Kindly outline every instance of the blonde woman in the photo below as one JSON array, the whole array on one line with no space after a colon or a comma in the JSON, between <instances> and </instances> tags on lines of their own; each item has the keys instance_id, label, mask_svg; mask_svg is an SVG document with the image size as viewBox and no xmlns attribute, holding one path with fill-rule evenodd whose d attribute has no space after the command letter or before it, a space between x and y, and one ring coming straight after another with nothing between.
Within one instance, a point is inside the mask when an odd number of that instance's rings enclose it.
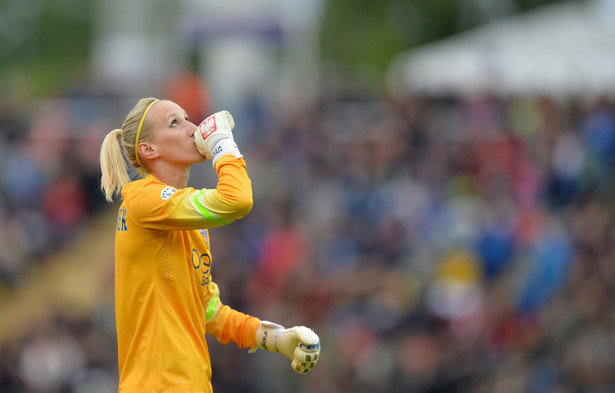
<instances>
[{"instance_id":1,"label":"blonde woman","mask_svg":"<svg viewBox=\"0 0 615 393\"><path fill-rule=\"evenodd\" d=\"M247 215L252 206L252 190L244 159L233 139L234 122L230 113L223 111L210 116L197 127L188 118L185 111L174 102L145 97L130 111L121 129L111 130L102 143L100 159L102 175L100 187L109 202L119 193L122 199L116 225L115 254L115 301L119 364L119 392L125 393L173 390L177 392L211 392L211 363L204 334L214 335L221 343L235 342L239 347L280 352L292 360L291 365L298 373L307 373L314 367L320 352L319 337L311 330L302 326L287 329L277 324L261 320L232 309L221 302L219 290L211 276L212 262L208 229L228 224ZM187 186L191 166L210 158L219 180L215 189L195 189ZM141 171L141 178L131 182L125 161Z\"/></svg>"}]
</instances>

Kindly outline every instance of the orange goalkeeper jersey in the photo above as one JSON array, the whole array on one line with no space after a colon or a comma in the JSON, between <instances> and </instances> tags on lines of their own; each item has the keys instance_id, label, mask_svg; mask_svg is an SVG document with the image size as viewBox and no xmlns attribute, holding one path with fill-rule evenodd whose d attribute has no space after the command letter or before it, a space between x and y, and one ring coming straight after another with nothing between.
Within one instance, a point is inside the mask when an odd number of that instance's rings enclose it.
<instances>
[{"instance_id":1,"label":"orange goalkeeper jersey","mask_svg":"<svg viewBox=\"0 0 615 393\"><path fill-rule=\"evenodd\" d=\"M216 189L173 189L149 173L145 178L126 184L121 193L123 200L118 214L115 245L115 301L118 348L119 392L124 393L173 391L178 392L211 392L211 365L204 333L212 334L223 343L234 342L240 347L255 347L254 336L260 320L231 309L220 302L219 291L211 276L212 260L207 229L229 223L246 215L252 207L252 191L244 160L229 155L220 158L216 165L218 184Z\"/></svg>"}]
</instances>

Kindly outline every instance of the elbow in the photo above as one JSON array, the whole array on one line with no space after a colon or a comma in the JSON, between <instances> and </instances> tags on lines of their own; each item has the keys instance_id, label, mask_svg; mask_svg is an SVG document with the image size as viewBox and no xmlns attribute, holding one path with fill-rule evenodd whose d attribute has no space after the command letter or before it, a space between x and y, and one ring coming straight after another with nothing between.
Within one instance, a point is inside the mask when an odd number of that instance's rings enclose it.
<instances>
[{"instance_id":1,"label":"elbow","mask_svg":"<svg viewBox=\"0 0 615 393\"><path fill-rule=\"evenodd\" d=\"M222 198L225 208L221 211L222 215L221 219L229 223L235 220L243 218L251 211L253 204L253 199L251 189L245 189L240 192L228 193Z\"/></svg>"},{"instance_id":2,"label":"elbow","mask_svg":"<svg viewBox=\"0 0 615 393\"><path fill-rule=\"evenodd\" d=\"M236 214L237 219L245 217L251 210L253 206L253 198L251 193L246 193L235 200L234 207Z\"/></svg>"},{"instance_id":3,"label":"elbow","mask_svg":"<svg viewBox=\"0 0 615 393\"><path fill-rule=\"evenodd\" d=\"M233 212L234 219L240 219L244 217L251 211L253 204L253 196L251 184L249 180L240 187L237 187L229 193L229 200L232 204L231 209L234 213Z\"/></svg>"},{"instance_id":4,"label":"elbow","mask_svg":"<svg viewBox=\"0 0 615 393\"><path fill-rule=\"evenodd\" d=\"M253 205L253 199L251 182L244 170L243 174L231 174L227 173L220 175L220 179L216 191L220 199L226 206L226 212L230 215L232 220L242 218L248 214L251 210Z\"/></svg>"}]
</instances>

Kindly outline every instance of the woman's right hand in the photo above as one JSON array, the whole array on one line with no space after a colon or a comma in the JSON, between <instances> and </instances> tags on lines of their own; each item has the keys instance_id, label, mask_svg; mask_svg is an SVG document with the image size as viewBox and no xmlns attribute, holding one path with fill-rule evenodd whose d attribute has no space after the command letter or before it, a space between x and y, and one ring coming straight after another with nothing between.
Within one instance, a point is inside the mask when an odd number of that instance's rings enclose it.
<instances>
[{"instance_id":1,"label":"woman's right hand","mask_svg":"<svg viewBox=\"0 0 615 393\"><path fill-rule=\"evenodd\" d=\"M198 127L194 134L195 142L200 153L212 161L215 168L215 163L220 156L227 154L233 154L238 158L243 157L239 151L237 146L234 141L232 131L234 127L234 121L232 115L227 111L221 111L213 114L206 118Z\"/></svg>"}]
</instances>

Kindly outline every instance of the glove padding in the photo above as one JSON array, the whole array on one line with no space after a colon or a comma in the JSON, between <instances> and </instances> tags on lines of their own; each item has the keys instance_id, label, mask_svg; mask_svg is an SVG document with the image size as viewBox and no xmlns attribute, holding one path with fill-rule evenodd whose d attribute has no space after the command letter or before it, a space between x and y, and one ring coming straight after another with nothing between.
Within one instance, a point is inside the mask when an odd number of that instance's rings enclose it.
<instances>
[{"instance_id":1,"label":"glove padding","mask_svg":"<svg viewBox=\"0 0 615 393\"><path fill-rule=\"evenodd\" d=\"M218 158L226 154L234 154L237 159L243 157L234 141L232 131L235 125L232 115L227 111L221 111L213 114L206 118L198 127L194 134L196 146L200 153L212 161L214 166Z\"/></svg>"},{"instance_id":2,"label":"glove padding","mask_svg":"<svg viewBox=\"0 0 615 393\"><path fill-rule=\"evenodd\" d=\"M256 343L257 347L272 352L280 352L288 358L292 360L291 365L294 370L301 374L307 374L316 364L320 354L320 343L318 335L310 329L304 326L298 326L286 329L282 326L268 321L262 321L255 335Z\"/></svg>"}]
</instances>

